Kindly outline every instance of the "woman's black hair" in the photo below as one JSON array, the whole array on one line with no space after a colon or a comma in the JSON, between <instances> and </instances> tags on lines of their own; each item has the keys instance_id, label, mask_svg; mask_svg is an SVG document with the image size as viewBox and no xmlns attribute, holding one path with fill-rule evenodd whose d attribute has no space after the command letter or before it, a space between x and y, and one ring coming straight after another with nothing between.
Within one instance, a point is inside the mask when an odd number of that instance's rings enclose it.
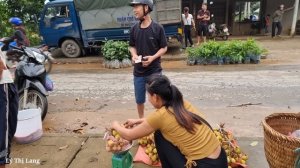
<instances>
[{"instance_id":1,"label":"woman's black hair","mask_svg":"<svg viewBox=\"0 0 300 168\"><path fill-rule=\"evenodd\" d=\"M171 84L171 83L167 77L163 75L160 76L156 76L150 79L146 87L147 91L150 95L156 94L156 95L160 96L163 101L165 107L166 107L168 111L170 106L171 108L172 106L174 115L178 123L183 127L189 132L191 133L195 133L195 124L202 124L202 118L196 114L189 111L184 107L184 102L182 93L179 90L175 85Z\"/></svg>"}]
</instances>

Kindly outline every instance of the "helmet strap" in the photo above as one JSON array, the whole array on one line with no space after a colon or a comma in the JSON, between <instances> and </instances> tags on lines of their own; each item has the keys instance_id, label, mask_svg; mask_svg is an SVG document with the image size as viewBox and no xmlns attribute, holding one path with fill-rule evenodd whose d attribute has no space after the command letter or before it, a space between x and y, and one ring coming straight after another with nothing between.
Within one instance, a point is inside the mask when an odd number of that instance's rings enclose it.
<instances>
[{"instance_id":1,"label":"helmet strap","mask_svg":"<svg viewBox=\"0 0 300 168\"><path fill-rule=\"evenodd\" d=\"M146 12L145 7L147 5L143 5L143 16L144 17L140 18L140 25L145 19L145 18L149 12ZM148 8L148 10L149 10L149 9Z\"/></svg>"},{"instance_id":2,"label":"helmet strap","mask_svg":"<svg viewBox=\"0 0 300 168\"><path fill-rule=\"evenodd\" d=\"M143 5L143 7L144 17L148 15L147 14L149 13L149 6L148 8L148 12L147 11L146 13L145 6L147 5Z\"/></svg>"}]
</instances>

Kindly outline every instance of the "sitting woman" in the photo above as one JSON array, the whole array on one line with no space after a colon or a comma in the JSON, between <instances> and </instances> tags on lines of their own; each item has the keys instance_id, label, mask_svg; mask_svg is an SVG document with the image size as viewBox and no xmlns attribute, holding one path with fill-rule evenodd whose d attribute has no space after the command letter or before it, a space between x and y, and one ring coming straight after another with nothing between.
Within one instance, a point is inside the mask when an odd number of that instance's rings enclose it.
<instances>
[{"instance_id":1,"label":"sitting woman","mask_svg":"<svg viewBox=\"0 0 300 168\"><path fill-rule=\"evenodd\" d=\"M127 124L134 127L128 130L116 121L113 122L111 127L117 131L124 139L133 140L143 137L155 132L154 137L157 150L163 168L181 168L185 167L190 168L194 167L199 168L227 168L227 157L225 151L221 148L220 143L214 134L209 124L202 118L202 114L197 111L190 103L184 101L181 93L176 86L172 85L167 77L163 76L159 76L149 80L146 87L149 101L157 110L144 119L128 119Z\"/></svg>"}]
</instances>

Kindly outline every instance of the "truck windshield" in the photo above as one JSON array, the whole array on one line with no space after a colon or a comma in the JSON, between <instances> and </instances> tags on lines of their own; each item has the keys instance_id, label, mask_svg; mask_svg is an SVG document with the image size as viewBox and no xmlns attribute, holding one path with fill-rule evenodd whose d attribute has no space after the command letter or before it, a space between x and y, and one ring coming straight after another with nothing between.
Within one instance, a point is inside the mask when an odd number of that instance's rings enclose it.
<instances>
[{"instance_id":1,"label":"truck windshield","mask_svg":"<svg viewBox=\"0 0 300 168\"><path fill-rule=\"evenodd\" d=\"M53 21L57 18L67 18L71 15L69 15L69 11L68 6L64 5L60 6L54 6L48 7L45 13L44 21L46 25L46 26L50 26Z\"/></svg>"}]
</instances>

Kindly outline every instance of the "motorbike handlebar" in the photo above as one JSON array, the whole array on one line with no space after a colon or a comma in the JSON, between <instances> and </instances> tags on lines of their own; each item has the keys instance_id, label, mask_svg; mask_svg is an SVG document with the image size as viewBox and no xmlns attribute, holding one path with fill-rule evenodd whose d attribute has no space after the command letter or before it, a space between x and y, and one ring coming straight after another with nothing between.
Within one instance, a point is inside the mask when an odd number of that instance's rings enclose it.
<instances>
[{"instance_id":1,"label":"motorbike handlebar","mask_svg":"<svg viewBox=\"0 0 300 168\"><path fill-rule=\"evenodd\" d=\"M10 37L4 37L0 39L0 43L1 42L5 44L8 44L14 40Z\"/></svg>"}]
</instances>

